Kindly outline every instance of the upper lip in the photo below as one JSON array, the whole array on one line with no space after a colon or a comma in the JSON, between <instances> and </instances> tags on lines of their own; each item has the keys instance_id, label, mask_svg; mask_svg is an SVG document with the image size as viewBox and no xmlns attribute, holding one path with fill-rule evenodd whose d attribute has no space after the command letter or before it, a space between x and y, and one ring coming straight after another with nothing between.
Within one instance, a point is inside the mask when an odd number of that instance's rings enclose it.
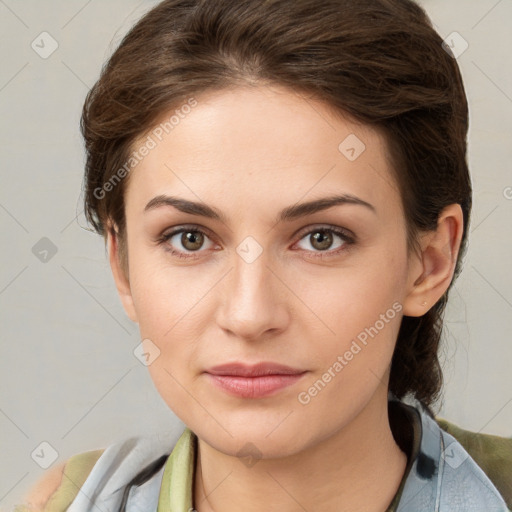
<instances>
[{"instance_id":1,"label":"upper lip","mask_svg":"<svg viewBox=\"0 0 512 512\"><path fill-rule=\"evenodd\" d=\"M206 372L215 375L226 375L248 377L254 377L266 375L292 375L304 373L306 371L273 362L262 362L255 364L249 364L238 362L234 362L215 366L206 370Z\"/></svg>"}]
</instances>

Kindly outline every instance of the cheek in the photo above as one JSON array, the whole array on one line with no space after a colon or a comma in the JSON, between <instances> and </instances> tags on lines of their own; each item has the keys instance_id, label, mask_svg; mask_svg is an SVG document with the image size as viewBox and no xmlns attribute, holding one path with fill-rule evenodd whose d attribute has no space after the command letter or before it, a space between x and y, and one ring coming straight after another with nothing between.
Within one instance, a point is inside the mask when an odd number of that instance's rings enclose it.
<instances>
[{"instance_id":1,"label":"cheek","mask_svg":"<svg viewBox=\"0 0 512 512\"><path fill-rule=\"evenodd\" d=\"M302 412L309 421L318 422L318 429L335 428L337 420L332 418L332 411L339 411L339 418L353 416L369 401L378 388L387 385L387 374L396 342L402 316L402 306L399 300L393 300L395 294L381 289L373 290L373 295L368 295L369 289L356 289L354 293L335 297L323 297L331 315L329 325L335 333L316 339L309 351L314 362L314 371L301 387L297 398Z\"/></svg>"},{"instance_id":2,"label":"cheek","mask_svg":"<svg viewBox=\"0 0 512 512\"><path fill-rule=\"evenodd\" d=\"M199 308L193 308L199 298L182 292L175 279L171 280L164 272L156 272L152 269L140 275L134 290L141 338L151 340L159 350L158 357L147 367L156 389L169 408L185 423L193 422L193 418L186 416L195 410L190 403L194 375L198 372L196 366L197 341L201 338L202 326L198 317Z\"/></svg>"},{"instance_id":3,"label":"cheek","mask_svg":"<svg viewBox=\"0 0 512 512\"><path fill-rule=\"evenodd\" d=\"M169 265L165 265L165 258L157 254L159 250L145 250L135 247L130 256L130 273L131 291L140 326L141 336L162 340L173 334L173 327L186 313L187 309L191 308L190 302L194 300L195 296L193 283L188 276L181 271L172 271Z\"/></svg>"},{"instance_id":4,"label":"cheek","mask_svg":"<svg viewBox=\"0 0 512 512\"><path fill-rule=\"evenodd\" d=\"M308 304L316 315L308 315L312 322L323 320L324 335L328 326L334 338L348 339L355 336L362 330L378 321L381 315L389 311L389 317L394 318L397 308L396 304L402 301L406 275L404 269L391 260L384 257L379 259L375 265L363 264L335 273L329 278L309 284L304 289L304 303Z\"/></svg>"},{"instance_id":5,"label":"cheek","mask_svg":"<svg viewBox=\"0 0 512 512\"><path fill-rule=\"evenodd\" d=\"M169 356L168 351L164 351L148 368L150 376L157 391L163 400L174 414L179 417L182 422L189 425L195 425L204 412L200 406L204 402L200 397L196 398L197 393L190 379L188 372L188 358L181 353Z\"/></svg>"},{"instance_id":6,"label":"cheek","mask_svg":"<svg viewBox=\"0 0 512 512\"><path fill-rule=\"evenodd\" d=\"M138 318L141 339L150 339L157 347L160 352L158 359L148 368L156 384L166 389L173 388L178 385L168 373L180 372L176 376L180 381L191 371L190 362L194 360L194 354L197 348L197 343L205 327L204 321L212 316L205 314L201 300L211 286L212 276L201 276L192 267L188 268L172 269L163 256L154 257L151 251L135 250L131 259L133 263L130 267L131 291Z\"/></svg>"},{"instance_id":7,"label":"cheek","mask_svg":"<svg viewBox=\"0 0 512 512\"><path fill-rule=\"evenodd\" d=\"M307 303L315 305L314 311L316 315L309 315L311 346L310 351L317 371L313 378L328 382L331 391L353 389L367 381L370 386L378 384L378 380L383 377L390 363L402 318L402 302L405 279L405 260L393 253L380 249L375 255L349 270L333 274L333 278L324 280L321 285L307 287ZM313 332L322 333L316 337Z\"/></svg>"}]
</instances>

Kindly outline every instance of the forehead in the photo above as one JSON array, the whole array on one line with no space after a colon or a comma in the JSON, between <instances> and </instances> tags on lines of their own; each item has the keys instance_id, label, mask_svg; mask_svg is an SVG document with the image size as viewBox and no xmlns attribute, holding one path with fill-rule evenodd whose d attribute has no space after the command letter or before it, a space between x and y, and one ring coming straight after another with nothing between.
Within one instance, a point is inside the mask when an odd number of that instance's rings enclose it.
<instances>
[{"instance_id":1,"label":"forehead","mask_svg":"<svg viewBox=\"0 0 512 512\"><path fill-rule=\"evenodd\" d=\"M330 193L351 193L373 204L396 204L400 202L396 184L390 172L391 166L384 137L378 130L336 113L322 102L286 88L275 86L249 86L206 93L194 97L196 106L180 110L180 105L163 114L152 129L132 146L135 151L145 143L152 147L131 172L130 181L126 194L126 206L135 205L139 211L155 195L172 192L194 200L200 199L213 205L239 201L240 205L267 208L277 201L291 205L307 195L316 197Z\"/></svg>"}]
</instances>

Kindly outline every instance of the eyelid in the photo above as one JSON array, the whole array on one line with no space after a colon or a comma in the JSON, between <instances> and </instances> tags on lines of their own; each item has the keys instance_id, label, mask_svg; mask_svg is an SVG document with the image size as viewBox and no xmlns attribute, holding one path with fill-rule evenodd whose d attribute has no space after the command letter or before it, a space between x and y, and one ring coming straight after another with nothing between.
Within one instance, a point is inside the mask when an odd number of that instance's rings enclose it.
<instances>
[{"instance_id":1,"label":"eyelid","mask_svg":"<svg viewBox=\"0 0 512 512\"><path fill-rule=\"evenodd\" d=\"M356 240L355 234L350 230L341 226L339 226L328 224L323 224L313 224L300 229L295 235L294 233L294 238L299 237L301 238L305 235L315 230L322 230L338 232L342 233L345 237L354 241Z\"/></svg>"},{"instance_id":2,"label":"eyelid","mask_svg":"<svg viewBox=\"0 0 512 512\"><path fill-rule=\"evenodd\" d=\"M212 231L205 227L201 225L197 224L180 224L167 229L162 232L162 234L157 237L159 239L164 237L168 237L173 236L178 233L184 231L198 231L203 233L211 239L216 238Z\"/></svg>"}]
</instances>

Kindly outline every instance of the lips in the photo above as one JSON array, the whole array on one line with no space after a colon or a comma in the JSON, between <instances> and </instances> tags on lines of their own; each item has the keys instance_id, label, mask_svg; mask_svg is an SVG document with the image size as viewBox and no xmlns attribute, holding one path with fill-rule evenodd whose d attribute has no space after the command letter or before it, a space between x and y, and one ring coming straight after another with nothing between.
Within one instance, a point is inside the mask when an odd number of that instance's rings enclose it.
<instances>
[{"instance_id":1,"label":"lips","mask_svg":"<svg viewBox=\"0 0 512 512\"><path fill-rule=\"evenodd\" d=\"M294 368L288 366L270 362L264 362L253 365L249 365L241 363L232 363L216 366L209 369L205 372L212 383L224 391L231 395L243 398L261 398L274 395L283 389L294 384L305 375L307 371Z\"/></svg>"},{"instance_id":2,"label":"lips","mask_svg":"<svg viewBox=\"0 0 512 512\"><path fill-rule=\"evenodd\" d=\"M241 363L230 363L216 366L206 370L206 372L215 375L226 375L246 377L255 377L267 375L295 375L303 373L305 370L298 369L272 362L263 362L252 365Z\"/></svg>"}]
</instances>

